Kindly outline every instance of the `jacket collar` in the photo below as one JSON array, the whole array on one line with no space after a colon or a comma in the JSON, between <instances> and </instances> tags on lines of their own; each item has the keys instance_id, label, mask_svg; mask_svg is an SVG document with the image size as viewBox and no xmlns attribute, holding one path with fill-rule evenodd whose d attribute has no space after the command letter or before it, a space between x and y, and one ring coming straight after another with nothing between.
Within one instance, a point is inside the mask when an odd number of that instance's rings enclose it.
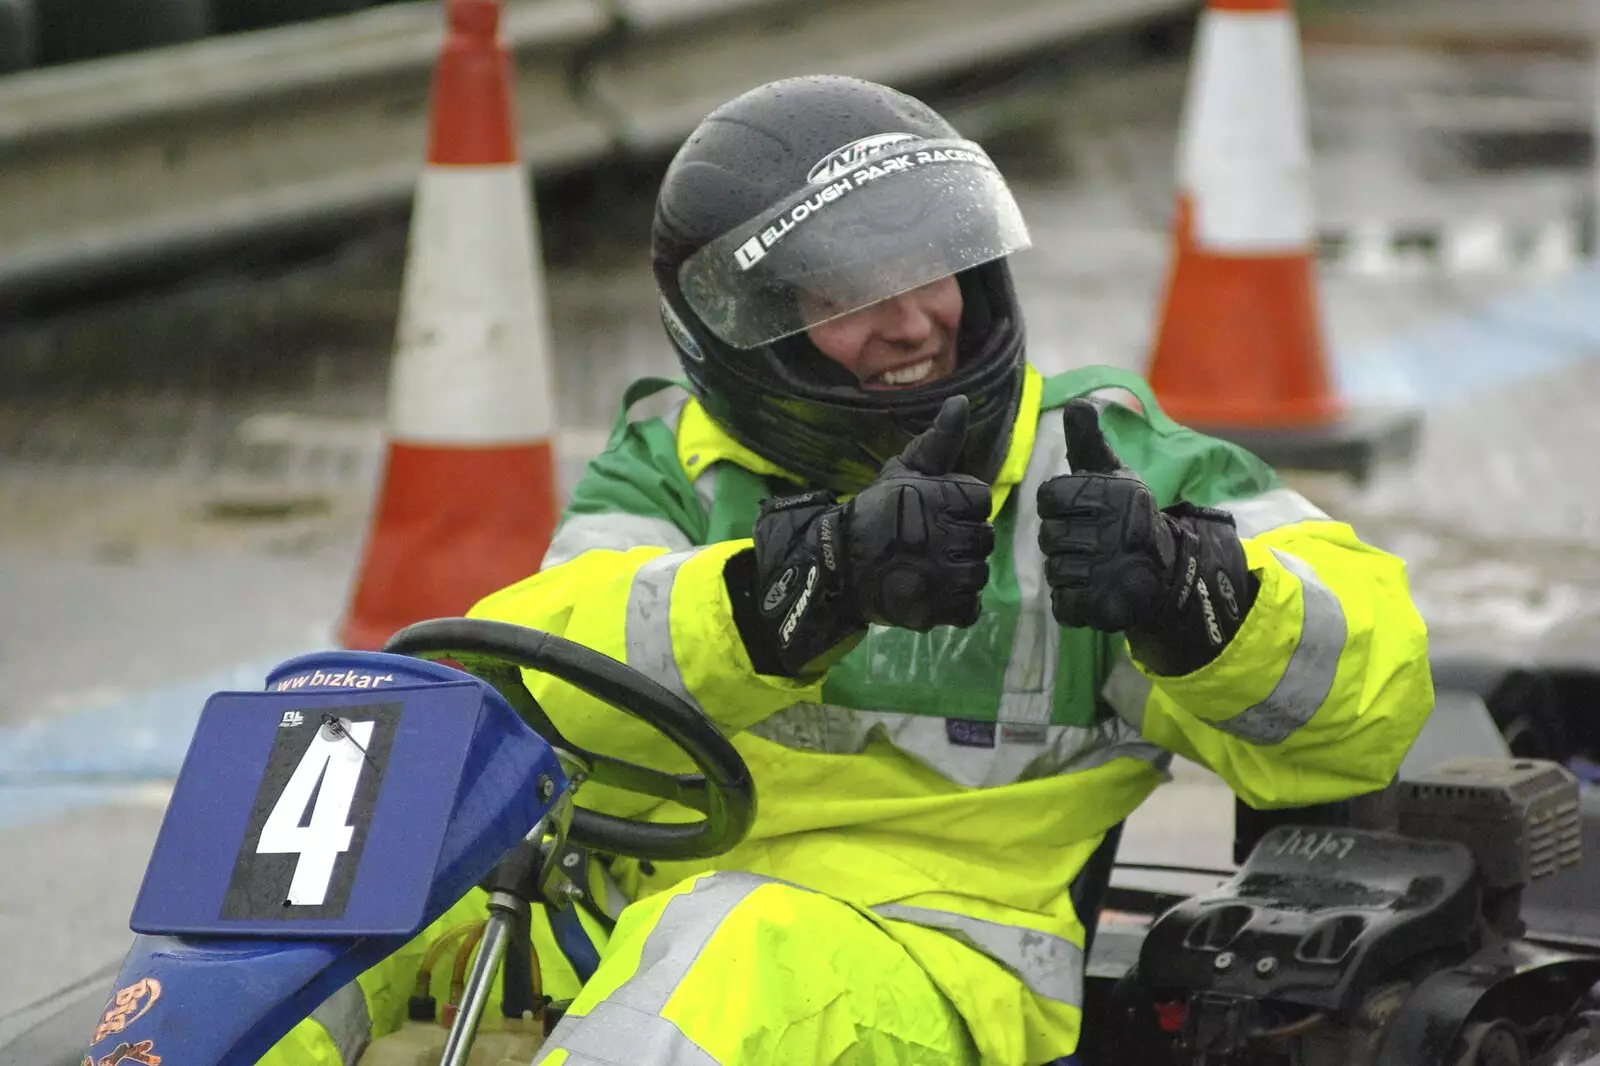
<instances>
[{"instance_id":1,"label":"jacket collar","mask_svg":"<svg viewBox=\"0 0 1600 1066\"><path fill-rule=\"evenodd\" d=\"M680 464L691 482L715 463L725 461L759 475L780 477L804 487L800 479L736 441L715 423L696 399L690 397L680 416L677 429L677 453ZM993 483L993 509L991 520L997 515L1012 489L1022 480L1032 451L1039 421L1042 386L1042 378L1032 366L1028 365L1006 456Z\"/></svg>"}]
</instances>

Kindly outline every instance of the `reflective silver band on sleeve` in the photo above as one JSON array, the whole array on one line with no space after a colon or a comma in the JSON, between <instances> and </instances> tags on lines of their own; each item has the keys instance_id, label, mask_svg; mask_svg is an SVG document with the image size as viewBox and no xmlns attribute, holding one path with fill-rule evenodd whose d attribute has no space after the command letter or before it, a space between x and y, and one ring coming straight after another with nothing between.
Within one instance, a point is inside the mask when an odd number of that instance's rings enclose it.
<instances>
[{"instance_id":1,"label":"reflective silver band on sleeve","mask_svg":"<svg viewBox=\"0 0 1600 1066\"><path fill-rule=\"evenodd\" d=\"M689 550L659 556L643 564L635 573L629 595L625 624L626 664L666 687L698 708L698 703L686 688L676 656L671 631L671 595L679 567L695 553Z\"/></svg>"},{"instance_id":2,"label":"reflective silver band on sleeve","mask_svg":"<svg viewBox=\"0 0 1600 1066\"><path fill-rule=\"evenodd\" d=\"M1263 701L1228 719L1209 722L1214 728L1254 743L1266 745L1279 744L1312 718L1331 692L1346 642L1347 624L1340 602L1306 562L1288 553L1272 548L1278 561L1299 579L1303 593L1303 617L1299 639L1276 686Z\"/></svg>"}]
</instances>

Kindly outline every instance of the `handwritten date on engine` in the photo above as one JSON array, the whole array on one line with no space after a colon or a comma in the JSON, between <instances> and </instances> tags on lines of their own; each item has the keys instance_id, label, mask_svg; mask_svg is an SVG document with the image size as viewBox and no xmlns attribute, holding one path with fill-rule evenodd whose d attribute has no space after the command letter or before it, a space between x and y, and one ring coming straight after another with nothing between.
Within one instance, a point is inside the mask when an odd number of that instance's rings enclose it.
<instances>
[{"instance_id":1,"label":"handwritten date on engine","mask_svg":"<svg viewBox=\"0 0 1600 1066\"><path fill-rule=\"evenodd\" d=\"M1282 836L1268 848L1271 855L1289 858L1300 858L1310 861L1320 857L1333 860L1342 860L1350 854L1358 842L1354 836L1327 831L1304 830L1297 828Z\"/></svg>"}]
</instances>

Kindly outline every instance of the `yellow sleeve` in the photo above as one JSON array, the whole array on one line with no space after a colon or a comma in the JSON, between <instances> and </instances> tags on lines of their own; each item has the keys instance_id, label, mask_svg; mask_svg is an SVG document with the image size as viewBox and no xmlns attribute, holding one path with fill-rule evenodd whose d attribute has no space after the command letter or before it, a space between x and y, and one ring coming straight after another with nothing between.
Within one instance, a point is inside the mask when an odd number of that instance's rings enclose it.
<instances>
[{"instance_id":1,"label":"yellow sleeve","mask_svg":"<svg viewBox=\"0 0 1600 1066\"><path fill-rule=\"evenodd\" d=\"M752 546L747 539L676 551L661 547L634 547L627 550L592 549L482 600L468 613L554 633L627 663L696 705L731 735L796 702L820 698L821 679L804 682L755 672L736 627L722 571L730 557ZM550 676L526 671L524 680L551 718L573 743L625 760L679 773L692 769L689 760L655 730ZM622 816L637 816L659 803L651 798L617 791L585 784L584 805Z\"/></svg>"},{"instance_id":2,"label":"yellow sleeve","mask_svg":"<svg viewBox=\"0 0 1600 1066\"><path fill-rule=\"evenodd\" d=\"M1434 700L1425 626L1410 595L1403 560L1362 542L1349 525L1320 517L1284 523L1242 541L1247 561L1260 583L1258 595L1238 633L1215 661L1188 675L1159 677L1123 654L1107 684L1109 700L1153 742L1214 769L1250 806L1268 808L1330 802L1387 786L1431 711Z\"/></svg>"}]
</instances>

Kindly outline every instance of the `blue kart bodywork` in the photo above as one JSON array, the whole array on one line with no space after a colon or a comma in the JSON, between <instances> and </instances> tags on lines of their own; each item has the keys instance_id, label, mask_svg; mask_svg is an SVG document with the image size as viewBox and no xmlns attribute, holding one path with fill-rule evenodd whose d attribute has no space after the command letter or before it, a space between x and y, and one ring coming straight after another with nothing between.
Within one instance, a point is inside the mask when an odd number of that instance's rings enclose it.
<instances>
[{"instance_id":1,"label":"blue kart bodywork","mask_svg":"<svg viewBox=\"0 0 1600 1066\"><path fill-rule=\"evenodd\" d=\"M95 1010L93 1044L82 1065L251 1063L336 990L404 944L492 870L554 807L558 822L571 785L553 751L488 683L458 670L405 656L337 652L291 659L270 674L265 692L220 693L208 701L173 794L130 924L138 934L106 1001L101 993L75 1019ZM1064 1064L1124 1061L1134 1046L1116 998L1153 924L1184 899L1165 890L1111 885L1118 834L1112 833L1072 887L1075 908L1086 918L1085 1045ZM1574 953L1498 975L1498 995L1542 1003L1564 971L1596 972L1593 862L1527 883L1520 897L1530 951ZM1534 752L1514 752L1489 704L1445 676L1434 713L1401 773L1402 781L1444 760L1471 754L1526 771ZM295 888L297 849L262 848L268 825L280 807L293 812L292 834L318 830L322 791L295 793L291 779L332 748L360 772L329 826L340 833L336 862L313 894ZM1244 861L1271 825L1343 827L1379 810L1343 801L1318 808L1236 813L1235 863ZM1410 1007L1436 1019L1446 1044L1475 1007L1418 994ZM1600 853L1592 834L1600 822L1592 787L1578 795L1584 853ZM81 1036L44 1042L52 1056L0 1060L72 1066L54 1050L83 1044ZM560 943L582 977L594 971L593 945ZM1333 874L1367 882L1408 869L1402 845L1393 868ZM1461 967L1429 965L1418 973L1432 983L1452 981ZM307 735L320 729L341 729L319 750ZM1478 845L1505 831L1459 830ZM1119 919L1095 936L1103 904ZM1456 1061L1442 1053L1407 1057L1406 1062ZM1600 1066L1600 1031L1596 1028L1593 1065Z\"/></svg>"},{"instance_id":2,"label":"blue kart bodywork","mask_svg":"<svg viewBox=\"0 0 1600 1066\"><path fill-rule=\"evenodd\" d=\"M340 651L303 656L284 663L268 677L265 692L220 692L208 700L177 780L130 923L137 935L92 1040L85 1062L253 1063L323 1000L408 941L464 895L547 814L569 785L554 752L488 683L451 667L398 655ZM320 848L321 865L302 878L299 863L312 861L311 853L265 846L273 834Z\"/></svg>"}]
</instances>

